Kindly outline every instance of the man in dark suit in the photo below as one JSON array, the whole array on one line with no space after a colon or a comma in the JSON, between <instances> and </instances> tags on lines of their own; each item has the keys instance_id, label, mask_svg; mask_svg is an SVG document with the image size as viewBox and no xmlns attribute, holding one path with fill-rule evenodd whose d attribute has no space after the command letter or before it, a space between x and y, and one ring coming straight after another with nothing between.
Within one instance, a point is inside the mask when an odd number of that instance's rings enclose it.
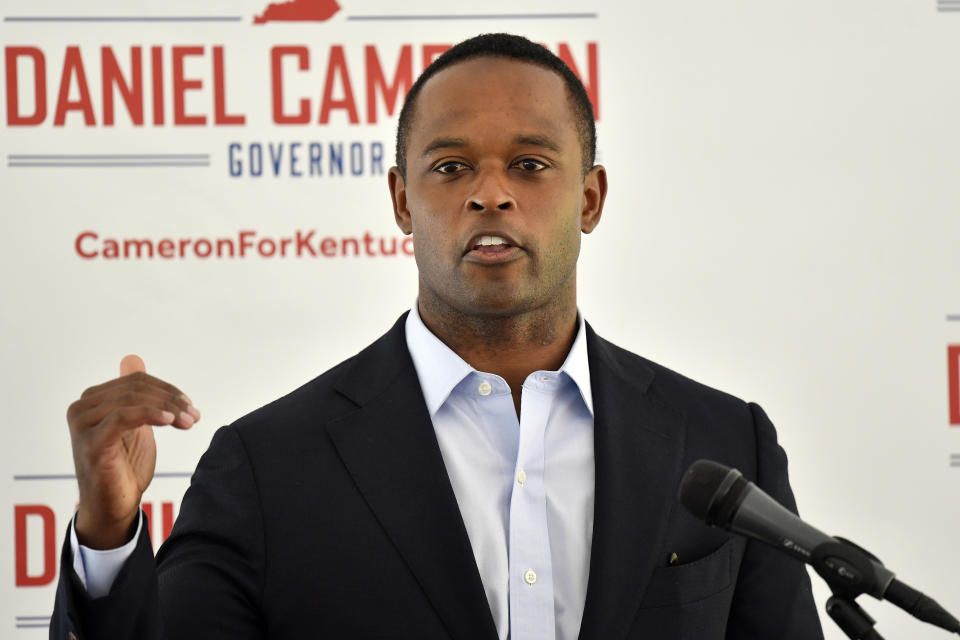
<instances>
[{"instance_id":1,"label":"man in dark suit","mask_svg":"<svg viewBox=\"0 0 960 640\"><path fill-rule=\"evenodd\" d=\"M397 163L388 176L398 226L413 237L419 274L418 304L375 344L290 394L218 431L194 476L172 534L154 560L137 505L153 473L155 446L150 425L192 426L200 414L176 387L145 374L139 359L125 359L125 376L86 391L68 412L80 491L79 509L65 549L50 637L109 638L486 638L821 639L805 568L769 549L703 526L677 506L675 496L682 472L697 458L710 458L738 468L786 506L794 508L783 452L763 411L631 354L599 338L577 313L576 268L580 237L599 223L607 187L605 169L594 163L595 136L591 106L582 85L558 58L528 40L500 34L469 39L438 59L411 88L399 120Z\"/></svg>"}]
</instances>

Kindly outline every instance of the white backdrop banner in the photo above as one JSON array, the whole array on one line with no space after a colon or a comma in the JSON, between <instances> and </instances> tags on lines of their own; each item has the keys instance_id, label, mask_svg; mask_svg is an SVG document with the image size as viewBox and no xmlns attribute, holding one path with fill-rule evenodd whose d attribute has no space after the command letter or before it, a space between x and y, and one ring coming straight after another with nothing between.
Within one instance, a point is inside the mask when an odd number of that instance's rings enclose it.
<instances>
[{"instance_id":1,"label":"white backdrop banner","mask_svg":"<svg viewBox=\"0 0 960 640\"><path fill-rule=\"evenodd\" d=\"M607 166L611 185L603 222L584 242L579 276L581 309L601 335L714 387L760 402L780 429L802 515L812 523L868 547L905 580L960 612L957 536L960 524L960 169L959 11L952 0L811 0L801 3L762 0L489 2L453 10L448 2L270 0L137 2L44 0L1 4L0 197L4 232L0 353L5 420L0 443L0 519L0 637L45 638L56 583L60 543L78 497L64 412L85 388L116 376L121 356L138 352L151 372L187 390L205 416L191 432L158 431L158 475L145 497L155 543L167 536L192 470L215 429L289 391L367 345L412 304L417 290L412 244L394 225L386 185L401 99L426 64L452 44L483 31L520 32L559 54L581 76L598 111L599 161ZM884 604L864 602L887 638L944 638ZM830 595L814 577L818 606ZM824 618L828 639L844 637Z\"/></svg>"}]
</instances>

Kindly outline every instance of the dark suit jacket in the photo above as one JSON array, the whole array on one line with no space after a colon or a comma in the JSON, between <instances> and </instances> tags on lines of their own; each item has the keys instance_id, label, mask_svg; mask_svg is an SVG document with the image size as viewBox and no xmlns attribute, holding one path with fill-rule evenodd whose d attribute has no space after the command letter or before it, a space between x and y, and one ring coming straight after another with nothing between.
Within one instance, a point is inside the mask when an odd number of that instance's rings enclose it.
<instances>
[{"instance_id":1,"label":"dark suit jacket","mask_svg":"<svg viewBox=\"0 0 960 640\"><path fill-rule=\"evenodd\" d=\"M198 465L172 533L154 560L146 532L107 596L91 601L73 572L66 544L50 638L111 639L391 638L495 640L496 632L477 568L407 347L402 317L390 331L367 349L288 395L219 430ZM782 449L777 445L774 428L760 408L701 385L604 341L586 326L594 402L596 483L594 529L587 594L580 638L609 640L822 639L805 568L777 551L705 526L676 504L681 475L695 459L709 458L737 468L785 505L795 510ZM667 566L674 551L681 564Z\"/></svg>"}]
</instances>

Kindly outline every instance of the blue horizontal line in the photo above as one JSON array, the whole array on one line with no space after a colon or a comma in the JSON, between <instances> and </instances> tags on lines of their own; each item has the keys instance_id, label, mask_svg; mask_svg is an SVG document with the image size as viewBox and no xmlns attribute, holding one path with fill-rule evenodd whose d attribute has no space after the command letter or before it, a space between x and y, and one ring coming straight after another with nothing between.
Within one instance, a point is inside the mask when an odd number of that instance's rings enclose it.
<instances>
[{"instance_id":1,"label":"blue horizontal line","mask_svg":"<svg viewBox=\"0 0 960 640\"><path fill-rule=\"evenodd\" d=\"M54 480L71 480L76 479L76 474L22 474L13 476L14 481ZM193 474L189 472L156 472L153 478L190 478Z\"/></svg>"},{"instance_id":2,"label":"blue horizontal line","mask_svg":"<svg viewBox=\"0 0 960 640\"><path fill-rule=\"evenodd\" d=\"M50 621L50 616L16 616L16 621Z\"/></svg>"},{"instance_id":3,"label":"blue horizontal line","mask_svg":"<svg viewBox=\"0 0 960 640\"><path fill-rule=\"evenodd\" d=\"M4 18L4 22L238 22L243 20L243 16L8 16Z\"/></svg>"},{"instance_id":4,"label":"blue horizontal line","mask_svg":"<svg viewBox=\"0 0 960 640\"><path fill-rule=\"evenodd\" d=\"M205 162L198 161L193 163L189 162L8 162L8 167L129 167L133 168L140 167L210 167L209 161Z\"/></svg>"},{"instance_id":5,"label":"blue horizontal line","mask_svg":"<svg viewBox=\"0 0 960 640\"><path fill-rule=\"evenodd\" d=\"M45 623L23 623L25 624L17 623L15 628L46 628L50 626L49 622Z\"/></svg>"},{"instance_id":6,"label":"blue horizontal line","mask_svg":"<svg viewBox=\"0 0 960 640\"><path fill-rule=\"evenodd\" d=\"M159 160L163 159L170 160L204 160L210 158L210 154L35 154L11 154L6 157L10 160L66 160L73 159L77 160L94 159L135 159L149 160L154 159Z\"/></svg>"},{"instance_id":7,"label":"blue horizontal line","mask_svg":"<svg viewBox=\"0 0 960 640\"><path fill-rule=\"evenodd\" d=\"M481 20L496 19L500 20L519 19L593 19L597 17L597 13L544 13L542 14L469 14L457 15L453 14L435 15L382 15L348 16L347 21L406 21L429 20Z\"/></svg>"},{"instance_id":8,"label":"blue horizontal line","mask_svg":"<svg viewBox=\"0 0 960 640\"><path fill-rule=\"evenodd\" d=\"M39 474L37 475L14 475L13 477L14 481L33 480L55 480L74 479L76 478L75 474L47 474L45 475Z\"/></svg>"}]
</instances>

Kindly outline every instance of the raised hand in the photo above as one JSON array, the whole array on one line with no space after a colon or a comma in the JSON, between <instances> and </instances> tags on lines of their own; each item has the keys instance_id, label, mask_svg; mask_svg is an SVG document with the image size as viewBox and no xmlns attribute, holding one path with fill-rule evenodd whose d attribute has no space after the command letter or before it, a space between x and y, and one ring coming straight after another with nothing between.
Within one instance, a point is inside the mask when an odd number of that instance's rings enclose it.
<instances>
[{"instance_id":1,"label":"raised hand","mask_svg":"<svg viewBox=\"0 0 960 640\"><path fill-rule=\"evenodd\" d=\"M156 459L156 444L152 426L170 426L187 430L201 417L189 398L173 385L147 374L143 361L136 354L122 358L119 378L87 389L78 400L70 405L67 414L80 497L76 525L78 540L85 546L96 549L108 549L122 546L133 535L141 498L153 478Z\"/></svg>"}]
</instances>

